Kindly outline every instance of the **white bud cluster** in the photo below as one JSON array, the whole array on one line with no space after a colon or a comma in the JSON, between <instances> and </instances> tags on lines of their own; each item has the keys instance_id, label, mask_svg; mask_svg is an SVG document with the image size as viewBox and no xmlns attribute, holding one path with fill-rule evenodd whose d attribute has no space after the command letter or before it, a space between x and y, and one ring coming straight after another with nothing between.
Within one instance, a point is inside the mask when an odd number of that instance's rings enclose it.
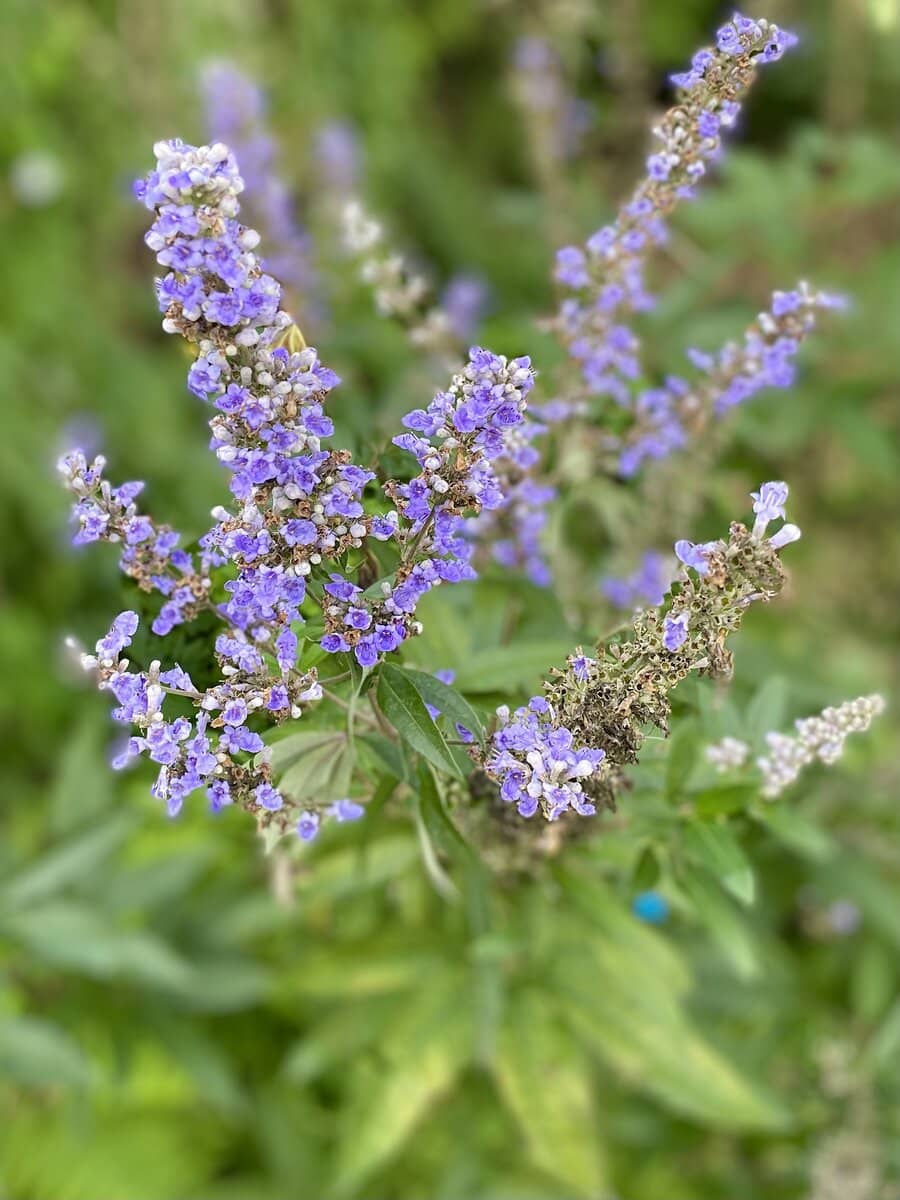
<instances>
[{"instance_id":1,"label":"white bud cluster","mask_svg":"<svg viewBox=\"0 0 900 1200\"><path fill-rule=\"evenodd\" d=\"M748 744L734 737L726 736L720 742L707 746L705 750L706 760L720 773L724 773L741 768L748 758L750 751Z\"/></svg>"},{"instance_id":2,"label":"white bud cluster","mask_svg":"<svg viewBox=\"0 0 900 1200\"><path fill-rule=\"evenodd\" d=\"M427 278L413 269L408 261L387 244L382 226L355 199L345 204L342 216L343 245L346 251L359 259L359 275L361 280L371 288L378 313L403 324L413 344L435 351L450 351L455 341L449 317L441 307L429 303L432 289Z\"/></svg>"},{"instance_id":3,"label":"white bud cluster","mask_svg":"<svg viewBox=\"0 0 900 1200\"><path fill-rule=\"evenodd\" d=\"M839 706L826 708L821 714L800 720L795 723L797 734L792 736L772 731L765 736L769 753L757 759L756 763L763 776L762 794L767 799L774 799L795 781L804 768L816 761L832 766L842 755L846 738L850 733L866 731L874 718L884 712L885 702L881 695L873 694L845 702Z\"/></svg>"}]
</instances>

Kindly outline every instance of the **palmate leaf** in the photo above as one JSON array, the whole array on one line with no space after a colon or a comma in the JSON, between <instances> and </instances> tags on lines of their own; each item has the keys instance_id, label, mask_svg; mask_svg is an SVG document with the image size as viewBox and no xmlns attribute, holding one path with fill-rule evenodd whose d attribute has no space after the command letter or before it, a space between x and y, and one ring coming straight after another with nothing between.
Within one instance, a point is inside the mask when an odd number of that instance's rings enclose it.
<instances>
[{"instance_id":1,"label":"palmate leaf","mask_svg":"<svg viewBox=\"0 0 900 1200\"><path fill-rule=\"evenodd\" d=\"M604 1174L601 1147L593 1104L589 1063L567 1028L560 1023L551 1003L543 994L531 988L514 995L505 1012L493 1067L501 1095L523 1130L531 1161L566 1188L566 1195L596 1197L604 1190Z\"/></svg>"},{"instance_id":2,"label":"palmate leaf","mask_svg":"<svg viewBox=\"0 0 900 1200\"><path fill-rule=\"evenodd\" d=\"M380 671L378 686L378 703L403 740L435 766L441 770L458 778L463 778L463 773L443 735L429 713L419 693L406 672L390 664L384 664Z\"/></svg>"},{"instance_id":3,"label":"palmate leaf","mask_svg":"<svg viewBox=\"0 0 900 1200\"><path fill-rule=\"evenodd\" d=\"M353 766L353 755L346 734L342 731L327 731L312 730L298 732L273 744L271 748L271 763L279 791L298 804L313 800L320 804L347 797Z\"/></svg>"},{"instance_id":4,"label":"palmate leaf","mask_svg":"<svg viewBox=\"0 0 900 1200\"><path fill-rule=\"evenodd\" d=\"M472 1056L472 1024L465 975L448 968L419 977L421 985L400 1017L386 1030L379 1047L386 1061L375 1086L366 1086L344 1112L344 1123L337 1150L333 1190L336 1197L352 1196L385 1163L399 1152L425 1114L448 1092Z\"/></svg>"},{"instance_id":5,"label":"palmate leaf","mask_svg":"<svg viewBox=\"0 0 900 1200\"><path fill-rule=\"evenodd\" d=\"M557 873L569 897L573 898L590 923L573 914L566 921L551 972L558 1001L575 1035L627 1081L656 1097L667 1108L713 1126L729 1129L771 1129L786 1127L789 1117L764 1086L749 1078L703 1038L693 1025L682 999L691 982L686 963L658 933L642 925L601 885L596 885L574 870Z\"/></svg>"},{"instance_id":6,"label":"palmate leaf","mask_svg":"<svg viewBox=\"0 0 900 1200\"><path fill-rule=\"evenodd\" d=\"M787 1128L790 1122L785 1110L763 1086L745 1076L738 1067L707 1043L685 1018L676 1023L655 1020L653 1012L641 1011L613 987L607 995L589 994L574 988L563 998L563 1008L575 1035L628 1082L655 1097L666 1108L714 1128L738 1130L767 1130Z\"/></svg>"}]
</instances>

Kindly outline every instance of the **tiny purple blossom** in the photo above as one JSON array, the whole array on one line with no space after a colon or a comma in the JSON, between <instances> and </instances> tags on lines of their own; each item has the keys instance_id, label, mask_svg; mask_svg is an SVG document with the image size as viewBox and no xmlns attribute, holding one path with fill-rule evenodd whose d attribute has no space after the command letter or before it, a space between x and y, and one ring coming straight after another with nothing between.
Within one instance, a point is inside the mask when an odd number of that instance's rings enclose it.
<instances>
[{"instance_id":1,"label":"tiny purple blossom","mask_svg":"<svg viewBox=\"0 0 900 1200\"><path fill-rule=\"evenodd\" d=\"M264 782L257 787L254 791L254 796L257 802L264 808L270 811L277 811L281 809L283 805L283 800L279 792L270 784Z\"/></svg>"},{"instance_id":2,"label":"tiny purple blossom","mask_svg":"<svg viewBox=\"0 0 900 1200\"><path fill-rule=\"evenodd\" d=\"M677 616L667 615L664 621L663 628L662 644L667 651L674 652L680 649L686 641L688 636L689 614L686 610Z\"/></svg>"},{"instance_id":3,"label":"tiny purple blossom","mask_svg":"<svg viewBox=\"0 0 900 1200\"><path fill-rule=\"evenodd\" d=\"M709 550L708 544L697 544L685 539L679 539L674 546L674 550L678 559L688 567L693 568L700 575L707 575L709 568L708 558Z\"/></svg>"},{"instance_id":4,"label":"tiny purple blossom","mask_svg":"<svg viewBox=\"0 0 900 1200\"><path fill-rule=\"evenodd\" d=\"M304 841L308 842L314 840L319 830L320 819L317 813L306 810L301 813L296 825L296 830L299 837Z\"/></svg>"},{"instance_id":5,"label":"tiny purple blossom","mask_svg":"<svg viewBox=\"0 0 900 1200\"><path fill-rule=\"evenodd\" d=\"M788 485L782 481L774 481L761 484L759 492L751 492L754 501L753 510L756 515L753 531L755 536L760 537L764 535L767 525L773 520L785 518L785 506L789 492Z\"/></svg>"},{"instance_id":6,"label":"tiny purple blossom","mask_svg":"<svg viewBox=\"0 0 900 1200\"><path fill-rule=\"evenodd\" d=\"M364 807L346 798L335 801L330 807L328 811L331 816L338 822L346 822L358 820L364 815Z\"/></svg>"}]
</instances>

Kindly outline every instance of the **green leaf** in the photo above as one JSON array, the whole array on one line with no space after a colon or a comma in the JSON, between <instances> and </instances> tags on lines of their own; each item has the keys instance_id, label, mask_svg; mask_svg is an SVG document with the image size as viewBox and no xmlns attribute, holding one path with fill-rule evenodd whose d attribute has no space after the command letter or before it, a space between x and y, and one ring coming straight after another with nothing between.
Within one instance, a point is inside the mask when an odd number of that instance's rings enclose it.
<instances>
[{"instance_id":1,"label":"green leaf","mask_svg":"<svg viewBox=\"0 0 900 1200\"><path fill-rule=\"evenodd\" d=\"M373 732L359 736L356 740L372 752L373 756L378 762L395 780L402 781L408 778L408 769L401 746L395 742L381 734Z\"/></svg>"},{"instance_id":2,"label":"green leaf","mask_svg":"<svg viewBox=\"0 0 900 1200\"><path fill-rule=\"evenodd\" d=\"M643 944L636 931L648 932L627 912L618 915L629 920L636 933L632 943L618 930L616 920L609 924L615 940L600 926L591 935L570 919L558 937L550 974L566 1016L581 1043L595 1052L629 1083L654 1096L669 1109L718 1128L747 1129L780 1128L788 1123L787 1114L762 1085L746 1077L732 1061L708 1044L692 1024L681 997L690 980L675 980L676 988L656 965L653 955L653 939Z\"/></svg>"},{"instance_id":3,"label":"green leaf","mask_svg":"<svg viewBox=\"0 0 900 1200\"><path fill-rule=\"evenodd\" d=\"M445 684L433 676L421 671L405 668L404 672L424 702L432 705L453 722L461 724L478 738L483 740L484 731L482 718L456 689Z\"/></svg>"},{"instance_id":4,"label":"green leaf","mask_svg":"<svg viewBox=\"0 0 900 1200\"><path fill-rule=\"evenodd\" d=\"M295 1007L298 995L319 998L344 997L366 997L410 989L441 970L442 962L440 955L427 945L392 939L373 946L370 940L345 945L309 948L299 953L295 964L278 979L278 995L286 1000L292 1011Z\"/></svg>"},{"instance_id":5,"label":"green leaf","mask_svg":"<svg viewBox=\"0 0 900 1200\"><path fill-rule=\"evenodd\" d=\"M28 1015L0 1019L0 1077L22 1084L39 1085L85 1086L89 1079L88 1064L77 1045L57 1026Z\"/></svg>"},{"instance_id":6,"label":"green leaf","mask_svg":"<svg viewBox=\"0 0 900 1200\"><path fill-rule=\"evenodd\" d=\"M88 706L80 723L62 745L57 768L50 791L50 822L52 830L58 834L71 833L86 821L95 820L98 815L111 807L113 799L113 785L104 750L109 734L92 706Z\"/></svg>"},{"instance_id":7,"label":"green leaf","mask_svg":"<svg viewBox=\"0 0 900 1200\"><path fill-rule=\"evenodd\" d=\"M648 925L637 920L614 892L592 875L577 867L567 866L557 870L557 878L575 910L586 918L586 952L596 964L599 977L610 975L629 978L640 990L648 992L659 988L666 997L674 998L686 993L691 985L691 973L688 965L670 940Z\"/></svg>"},{"instance_id":8,"label":"green leaf","mask_svg":"<svg viewBox=\"0 0 900 1200\"><path fill-rule=\"evenodd\" d=\"M670 803L676 803L681 800L689 778L697 762L699 741L695 729L689 725L686 729L682 729L670 740L666 762L665 783L666 797Z\"/></svg>"},{"instance_id":9,"label":"green leaf","mask_svg":"<svg viewBox=\"0 0 900 1200\"><path fill-rule=\"evenodd\" d=\"M444 868L423 814L421 792L416 796L414 810L416 825L425 871L438 894L448 901L455 902L459 901L459 890Z\"/></svg>"},{"instance_id":10,"label":"green leaf","mask_svg":"<svg viewBox=\"0 0 900 1200\"><path fill-rule=\"evenodd\" d=\"M781 730L785 722L788 694L787 680L780 676L772 676L762 685L748 706L745 715L745 725L748 740L751 746L762 746L766 732Z\"/></svg>"},{"instance_id":11,"label":"green leaf","mask_svg":"<svg viewBox=\"0 0 900 1200\"><path fill-rule=\"evenodd\" d=\"M632 877L634 889L638 891L645 891L653 888L659 879L660 873L659 864L653 847L648 845L644 847L635 864Z\"/></svg>"},{"instance_id":12,"label":"green leaf","mask_svg":"<svg viewBox=\"0 0 900 1200\"><path fill-rule=\"evenodd\" d=\"M724 784L691 792L686 798L692 803L696 817L707 821L716 817L746 810L759 794L758 784Z\"/></svg>"},{"instance_id":13,"label":"green leaf","mask_svg":"<svg viewBox=\"0 0 900 1200\"><path fill-rule=\"evenodd\" d=\"M757 821L771 832L776 839L791 850L815 862L826 862L834 858L839 852L839 847L829 834L814 824L799 810L788 803L773 803L762 806L752 814Z\"/></svg>"},{"instance_id":14,"label":"green leaf","mask_svg":"<svg viewBox=\"0 0 900 1200\"><path fill-rule=\"evenodd\" d=\"M713 877L703 869L686 866L682 869L679 880L698 922L707 928L717 944L741 979L750 979L760 974L759 958L750 932L740 914Z\"/></svg>"},{"instance_id":15,"label":"green leaf","mask_svg":"<svg viewBox=\"0 0 900 1200\"><path fill-rule=\"evenodd\" d=\"M105 914L81 904L53 902L11 915L4 922L4 929L42 962L97 978L127 977L152 988L180 990L188 981L192 973L191 965L151 932L117 928Z\"/></svg>"},{"instance_id":16,"label":"green leaf","mask_svg":"<svg viewBox=\"0 0 900 1200\"><path fill-rule=\"evenodd\" d=\"M396 1020L399 1013L409 1002L405 996L388 993L371 995L365 998L353 997L345 1005L327 1010L289 1050L282 1064L281 1071L291 1083L303 1085L307 1084L338 1064L351 1060L367 1048L379 1042L388 1023Z\"/></svg>"},{"instance_id":17,"label":"green leaf","mask_svg":"<svg viewBox=\"0 0 900 1200\"><path fill-rule=\"evenodd\" d=\"M751 865L731 830L726 825L695 821L686 827L684 833L684 844L689 856L707 868L735 898L747 905L753 904L755 897L755 881Z\"/></svg>"},{"instance_id":18,"label":"green leaf","mask_svg":"<svg viewBox=\"0 0 900 1200\"><path fill-rule=\"evenodd\" d=\"M464 777L443 735L429 714L422 699L405 671L390 664L382 664L378 686L378 701L382 710L404 740L413 748L441 770L460 779Z\"/></svg>"},{"instance_id":19,"label":"green leaf","mask_svg":"<svg viewBox=\"0 0 900 1200\"><path fill-rule=\"evenodd\" d=\"M90 831L48 851L38 858L34 865L8 882L0 894L0 902L11 907L25 906L48 897L81 880L90 878L101 864L114 852L136 826L137 817L130 813L118 813Z\"/></svg>"},{"instance_id":20,"label":"green leaf","mask_svg":"<svg viewBox=\"0 0 900 1200\"><path fill-rule=\"evenodd\" d=\"M501 1095L524 1131L531 1161L566 1188L566 1195L596 1197L605 1191L605 1184L589 1066L577 1043L559 1021L547 999L538 991L530 990L517 993L507 1008L493 1067Z\"/></svg>"},{"instance_id":21,"label":"green leaf","mask_svg":"<svg viewBox=\"0 0 900 1200\"><path fill-rule=\"evenodd\" d=\"M338 1198L354 1193L377 1170L400 1151L420 1121L448 1091L470 1058L472 1034L468 1000L457 973L447 970L430 977L426 986L413 995L402 1016L386 1031L380 1047L385 1062L374 1086L365 1085L345 1114L344 1129L338 1144L333 1191Z\"/></svg>"},{"instance_id":22,"label":"green leaf","mask_svg":"<svg viewBox=\"0 0 900 1200\"><path fill-rule=\"evenodd\" d=\"M862 1064L879 1072L884 1071L888 1078L895 1078L897 1061L900 1054L900 1000L889 1011L872 1036L863 1053Z\"/></svg>"},{"instance_id":23,"label":"green leaf","mask_svg":"<svg viewBox=\"0 0 900 1200\"><path fill-rule=\"evenodd\" d=\"M580 1042L595 1053L633 1086L652 1095L667 1108L713 1128L740 1130L780 1129L789 1126L788 1113L764 1087L742 1073L740 1068L706 1042L682 1014L666 1020L656 1020L657 1014L634 1002L633 995L622 995L614 980L605 992L589 993L573 988L564 999L566 1017Z\"/></svg>"},{"instance_id":24,"label":"green leaf","mask_svg":"<svg viewBox=\"0 0 900 1200\"><path fill-rule=\"evenodd\" d=\"M246 1112L247 1101L226 1046L218 1043L195 1022L189 1023L183 1019L174 1020L159 1012L153 1012L151 1019L161 1041L171 1052L174 1058L196 1086L198 1093L214 1107L225 1114L238 1117Z\"/></svg>"},{"instance_id":25,"label":"green leaf","mask_svg":"<svg viewBox=\"0 0 900 1200\"><path fill-rule=\"evenodd\" d=\"M419 774L419 788L416 803L423 827L434 846L449 857L460 869L471 927L475 935L482 935L490 926L489 886L484 867L475 850L461 834L448 813L437 783L430 768L421 763Z\"/></svg>"},{"instance_id":26,"label":"green leaf","mask_svg":"<svg viewBox=\"0 0 900 1200\"><path fill-rule=\"evenodd\" d=\"M460 666L455 680L457 688L469 693L481 693L503 691L520 686L534 690L552 667L564 662L573 647L569 641L553 641L518 644L474 653Z\"/></svg>"}]
</instances>

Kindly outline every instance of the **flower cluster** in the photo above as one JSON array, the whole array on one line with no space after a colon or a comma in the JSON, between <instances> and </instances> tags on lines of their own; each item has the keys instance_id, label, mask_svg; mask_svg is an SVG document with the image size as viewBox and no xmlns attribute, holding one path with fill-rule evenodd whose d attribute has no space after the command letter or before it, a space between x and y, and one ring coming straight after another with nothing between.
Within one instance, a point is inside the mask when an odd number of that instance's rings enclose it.
<instances>
[{"instance_id":1,"label":"flower cluster","mask_svg":"<svg viewBox=\"0 0 900 1200\"><path fill-rule=\"evenodd\" d=\"M202 87L206 110L206 122L211 140L227 144L239 163L247 188L248 216L265 237L268 249L263 267L293 291L304 315L318 311L314 300L319 284L312 264L310 238L298 223L290 191L276 169L274 140L266 126L266 98L259 86L231 63L217 62L208 65L202 74Z\"/></svg>"},{"instance_id":2,"label":"flower cluster","mask_svg":"<svg viewBox=\"0 0 900 1200\"><path fill-rule=\"evenodd\" d=\"M794 291L773 293L770 309L759 314L755 322L748 328L741 343L731 342L714 355L691 349L688 358L701 374L692 382L670 375L661 386L640 391L633 401L631 425L618 446L618 471L626 477L633 475L646 460L664 458L687 445L707 428L709 423L766 388L788 389L795 381L794 359L803 341L815 328L817 311L842 307L842 299L801 282Z\"/></svg>"},{"instance_id":3,"label":"flower cluster","mask_svg":"<svg viewBox=\"0 0 900 1200\"><path fill-rule=\"evenodd\" d=\"M725 736L717 743L707 746L705 750L705 759L720 773L724 773L741 768L747 760L751 749L746 742L731 736Z\"/></svg>"},{"instance_id":4,"label":"flower cluster","mask_svg":"<svg viewBox=\"0 0 900 1200\"><path fill-rule=\"evenodd\" d=\"M140 623L137 614L129 610L119 614L107 635L96 643L94 654L81 654L84 668L96 673L100 689L109 691L116 700L113 719L138 729L113 765L121 769L133 758L144 754L160 768L151 793L166 803L170 816L178 814L187 795L204 787L214 812L234 802L257 814L276 813L284 807L284 799L273 785L264 756L255 763L248 757L264 751L263 740L248 724L259 710L281 719L301 716L302 705L322 698L314 671L302 675L286 668L280 676L271 674L261 653L247 641L222 635L216 643L216 656L222 670L223 682L202 692L178 664L164 671L157 660L145 671L133 671L122 653L131 643ZM170 696L183 698L197 713L193 722L183 714L168 719L163 707Z\"/></svg>"},{"instance_id":5,"label":"flower cluster","mask_svg":"<svg viewBox=\"0 0 900 1200\"><path fill-rule=\"evenodd\" d=\"M138 189L138 195L157 217L146 239L162 265L173 267L157 286L166 331L178 332L198 346L199 353L188 374L189 389L213 405L211 449L231 473L230 489L239 505L236 512L216 509L217 523L200 543L213 563L235 562L239 569L237 578L226 585L231 597L222 610L230 623L243 630L261 629L267 640L272 622L282 625L297 620L306 592L305 580L315 564L360 546L371 528L359 498L373 474L351 464L347 452L321 450L321 441L334 427L321 406L338 377L322 365L310 347L291 353L280 341L292 325L290 316L279 308L280 285L263 271L254 250L259 236L234 220L243 183L234 160L224 146L194 148L176 142L157 145L158 168Z\"/></svg>"},{"instance_id":6,"label":"flower cluster","mask_svg":"<svg viewBox=\"0 0 900 1200\"><path fill-rule=\"evenodd\" d=\"M719 156L722 134L735 124L740 108L739 99L753 82L758 64L776 61L797 39L764 20L754 21L738 15L718 32L716 47L697 52L689 72L673 77L681 92L678 103L666 113L653 132L658 145L647 161L647 174L613 224L600 228L582 248L568 245L557 253L556 279L577 294L562 303L555 325L574 359L580 364L584 384L593 395L608 395L624 405L631 401L631 383L641 374L639 340L627 322L627 314L643 311L653 304L643 281L648 252L666 239L666 221L680 200L694 195L694 185L706 174L707 164Z\"/></svg>"},{"instance_id":7,"label":"flower cluster","mask_svg":"<svg viewBox=\"0 0 900 1200\"><path fill-rule=\"evenodd\" d=\"M837 707L827 707L819 715L795 721L796 736L774 732L766 734L767 754L756 759L756 764L763 777L762 795L767 799L775 799L796 780L804 768L817 761L830 766L840 759L843 753L845 740L850 733L867 731L874 718L884 712L885 699L877 693L847 701Z\"/></svg>"},{"instance_id":8,"label":"flower cluster","mask_svg":"<svg viewBox=\"0 0 900 1200\"><path fill-rule=\"evenodd\" d=\"M483 546L488 547L494 560L506 569L521 571L537 586L548 587L552 581L542 542L549 515L548 507L557 495L556 488L540 479L536 471L541 457L535 442L543 438L553 417L537 420L527 417L521 424L504 431L504 449L493 462L502 502L468 523L467 535Z\"/></svg>"},{"instance_id":9,"label":"flower cluster","mask_svg":"<svg viewBox=\"0 0 900 1200\"><path fill-rule=\"evenodd\" d=\"M471 542L462 535L466 517L503 499L491 463L505 452L508 434L521 423L533 376L528 359L507 359L473 347L467 365L426 409L411 413L397 444L416 456L420 472L408 483L391 481L384 492L395 507L374 514L366 510L364 493L376 475L353 463L348 452L322 448L333 429L323 403L338 380L298 338L290 315L281 308L281 288L256 255L258 235L237 221L244 180L226 146L193 147L174 140L156 146L157 167L135 190L155 218L146 239L166 273L156 286L165 331L182 335L197 351L187 376L189 389L212 407L211 448L228 472L233 504L213 509L214 526L200 539L199 568L172 531L143 517L134 506L141 484L112 488L102 477L103 459L90 463L76 450L59 464L75 498L76 540L121 542L123 567L142 587L163 592L165 602L152 630L161 635L203 607L221 618L214 654L222 680L201 691L177 663L164 672L159 661L138 672L118 657L138 628L135 615L127 611L84 662L119 703L113 715L137 728L119 764L144 753L161 768L153 791L176 813L189 793L205 787L215 808L234 802L257 814L260 824L283 832L294 822L293 801L275 788L258 726L300 717L306 705L324 696L314 670L299 669L297 624L308 599L320 605L325 621L320 643L327 652L350 651L368 668L421 628L414 616L419 597L439 583L474 577ZM394 573L366 591L345 574L358 550L373 561L368 540L393 541L401 558ZM325 797L297 816L297 834L308 841L324 818L345 821L360 815L351 799ZM222 594L213 598L212 569L223 569ZM181 711L172 716L162 708L170 695Z\"/></svg>"},{"instance_id":10,"label":"flower cluster","mask_svg":"<svg viewBox=\"0 0 900 1200\"><path fill-rule=\"evenodd\" d=\"M152 626L154 633L162 637L184 621L193 619L201 609L211 607L209 593L211 585L205 555L198 566L194 556L179 546L180 535L168 526L157 524L138 511L135 501L145 484L134 480L114 487L103 476L105 459L98 455L89 464L82 450L74 450L61 457L57 465L66 487L76 497L71 513L78 526L73 542L76 546L102 540L121 546L120 567L145 592L157 591L164 596L165 601Z\"/></svg>"},{"instance_id":11,"label":"flower cluster","mask_svg":"<svg viewBox=\"0 0 900 1200\"><path fill-rule=\"evenodd\" d=\"M407 329L413 342L453 361L472 330L486 299L482 281L461 275L449 281L441 304L433 304L430 285L424 276L412 270L404 258L388 249L382 227L366 213L358 201L351 201L344 209L344 238L346 250L359 258L361 278L373 288L378 312L399 322ZM555 496L556 490L530 477L540 456L531 443L546 432L546 423L526 419L504 430L504 452L494 449L493 477L497 482L491 503L481 500L482 515L469 521L464 535L489 548L494 559L504 567L523 571L539 586L548 586L551 577L541 546L541 534L547 522L547 505ZM563 419L571 413L566 409L546 416L546 421Z\"/></svg>"},{"instance_id":12,"label":"flower cluster","mask_svg":"<svg viewBox=\"0 0 900 1200\"><path fill-rule=\"evenodd\" d=\"M584 791L583 782L595 776L605 756L604 750L577 745L572 731L559 723L553 709L542 696L533 696L526 707L518 708L512 716L506 706L497 710L499 727L492 739L492 752L485 765L487 773L498 781L502 800L515 804L520 815L529 819L539 811L549 822L558 819L564 812L572 810L584 816L593 815L597 810Z\"/></svg>"},{"instance_id":13,"label":"flower cluster","mask_svg":"<svg viewBox=\"0 0 900 1200\"><path fill-rule=\"evenodd\" d=\"M636 612L628 638L598 646L595 657L578 650L544 687L545 696L518 713L509 738L505 732L509 719L505 709L498 710L499 727L491 754L482 761L486 773L500 784L504 799L517 800L536 771L538 795L547 771L548 786L563 788L556 808L551 794L541 804L544 815L551 819L571 808L583 813L599 804L614 806L617 792L625 786L624 767L637 761L648 724L667 732L671 692L691 671L724 678L731 672L731 657L724 642L739 627L750 603L772 599L783 587L784 575L778 556L780 548L799 537L797 527L785 525L772 537L766 537L769 522L783 516L787 489L783 483L766 483L753 496L756 519L752 529L733 522L728 539L698 545L684 540L676 545L676 555L686 567L665 611L653 606ZM578 803L571 797L572 778L579 780ZM553 750L559 747L559 773L555 773ZM584 775L565 775L568 768L580 770ZM538 811L526 802L525 816ZM566 758L560 751L571 751L575 758Z\"/></svg>"}]
</instances>

